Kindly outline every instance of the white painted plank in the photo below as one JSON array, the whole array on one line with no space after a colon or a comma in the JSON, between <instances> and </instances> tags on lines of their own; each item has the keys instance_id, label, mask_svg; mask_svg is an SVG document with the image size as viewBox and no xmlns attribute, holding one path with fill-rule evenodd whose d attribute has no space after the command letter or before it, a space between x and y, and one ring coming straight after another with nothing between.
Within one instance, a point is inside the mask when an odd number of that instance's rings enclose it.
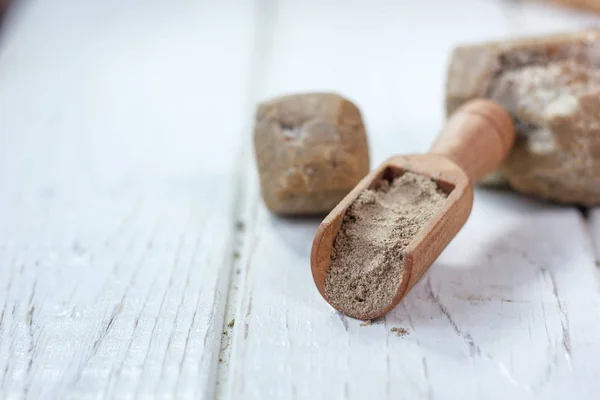
<instances>
[{"instance_id":1,"label":"white painted plank","mask_svg":"<svg viewBox=\"0 0 600 400\"><path fill-rule=\"evenodd\" d=\"M458 398L462 399L595 398L600 386L596 378L600 371L596 361L600 355L600 296L595 282L594 257L589 237L578 211L533 201L519 195L479 190L470 221L403 303L385 318L366 327L333 311L321 298L313 284L309 264L310 245L319 220L289 220L271 216L258 199L256 208L248 207L248 228L235 327L226 394L231 398L257 399L272 398ZM275 18L270 52L266 59L264 86L259 98L306 90L335 90L356 101L364 114L368 129L374 166L393 153L425 151L443 122L443 87L447 58L454 43L576 27L574 14L546 11L534 18L530 7L490 1L455 1L381 2L282 2L273 11ZM390 331L394 327L406 328L409 334L400 338ZM257 196L256 175L249 176ZM515 14L521 15L523 23L513 21Z\"/></svg>"},{"instance_id":2,"label":"white painted plank","mask_svg":"<svg viewBox=\"0 0 600 400\"><path fill-rule=\"evenodd\" d=\"M0 383L0 398L128 398L155 395L165 398L211 398L214 391L231 257L230 245L234 231L233 211L236 143L247 114L247 90L252 46L253 4L243 2L169 1L61 1L24 2L2 39L0 58Z\"/></svg>"}]
</instances>

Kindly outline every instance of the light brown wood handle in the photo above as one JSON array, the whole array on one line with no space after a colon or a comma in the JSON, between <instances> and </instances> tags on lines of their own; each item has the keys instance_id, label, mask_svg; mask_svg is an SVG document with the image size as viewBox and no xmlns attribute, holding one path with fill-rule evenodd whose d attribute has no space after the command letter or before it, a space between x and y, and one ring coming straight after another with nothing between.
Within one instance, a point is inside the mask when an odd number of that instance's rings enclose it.
<instances>
[{"instance_id":1,"label":"light brown wood handle","mask_svg":"<svg viewBox=\"0 0 600 400\"><path fill-rule=\"evenodd\" d=\"M452 160L466 172L472 182L476 182L499 166L509 153L515 139L514 123L509 113L497 103L486 99L477 99L469 102L458 109L450 116L442 132L431 148L431 152L444 155Z\"/></svg>"}]
</instances>

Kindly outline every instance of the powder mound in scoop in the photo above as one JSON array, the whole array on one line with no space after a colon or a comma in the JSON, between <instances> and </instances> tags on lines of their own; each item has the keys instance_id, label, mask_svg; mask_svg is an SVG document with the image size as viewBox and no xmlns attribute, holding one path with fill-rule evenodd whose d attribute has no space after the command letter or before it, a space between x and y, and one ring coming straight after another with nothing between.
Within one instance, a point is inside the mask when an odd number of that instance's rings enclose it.
<instances>
[{"instance_id":1,"label":"powder mound in scoop","mask_svg":"<svg viewBox=\"0 0 600 400\"><path fill-rule=\"evenodd\" d=\"M437 188L437 184L427 177L407 172L391 182L383 179L374 190L368 189L361 193L348 209L343 218L342 224L334 242L331 254L331 266L326 278L325 287L326 295L335 306L347 315L363 319L376 314L390 306L400 281L403 267L403 251L420 230L442 207L447 195Z\"/></svg>"}]
</instances>

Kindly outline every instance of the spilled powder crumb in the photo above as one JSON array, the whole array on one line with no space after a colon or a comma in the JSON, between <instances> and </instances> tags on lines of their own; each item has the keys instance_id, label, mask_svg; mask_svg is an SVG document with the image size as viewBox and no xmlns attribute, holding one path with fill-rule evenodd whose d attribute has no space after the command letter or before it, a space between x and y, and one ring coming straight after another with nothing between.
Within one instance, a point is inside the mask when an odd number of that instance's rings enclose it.
<instances>
[{"instance_id":1,"label":"spilled powder crumb","mask_svg":"<svg viewBox=\"0 0 600 400\"><path fill-rule=\"evenodd\" d=\"M370 326L372 324L372 320L367 320L363 322L359 325L362 327Z\"/></svg>"},{"instance_id":2,"label":"spilled powder crumb","mask_svg":"<svg viewBox=\"0 0 600 400\"><path fill-rule=\"evenodd\" d=\"M377 188L366 190L358 196L345 214L331 252L331 266L326 278L325 287L326 295L339 310L352 317L363 319L369 318L390 306L401 278L404 250L419 231L436 213L441 207L447 195L438 189L436 183L427 177L407 172L390 183L386 180L382 180Z\"/></svg>"},{"instance_id":3,"label":"spilled powder crumb","mask_svg":"<svg viewBox=\"0 0 600 400\"><path fill-rule=\"evenodd\" d=\"M236 221L236 222L235 226L237 231L243 232L245 229L245 225L243 221Z\"/></svg>"},{"instance_id":4,"label":"spilled powder crumb","mask_svg":"<svg viewBox=\"0 0 600 400\"><path fill-rule=\"evenodd\" d=\"M395 336L401 337L405 336L409 334L409 332L406 328L398 327L394 327L390 330L397 335Z\"/></svg>"}]
</instances>

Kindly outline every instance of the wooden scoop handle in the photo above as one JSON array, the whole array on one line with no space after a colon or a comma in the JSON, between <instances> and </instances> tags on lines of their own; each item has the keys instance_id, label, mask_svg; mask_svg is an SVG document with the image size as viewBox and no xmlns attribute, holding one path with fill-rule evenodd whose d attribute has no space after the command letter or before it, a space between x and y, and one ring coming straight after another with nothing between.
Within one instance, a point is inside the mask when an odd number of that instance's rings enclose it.
<instances>
[{"instance_id":1,"label":"wooden scoop handle","mask_svg":"<svg viewBox=\"0 0 600 400\"><path fill-rule=\"evenodd\" d=\"M484 99L478 99L467 103L454 112L448 120L442 132L431 148L430 152L446 156L462 168L474 183L498 167L508 154L515 140L514 124L511 116L506 110L493 101Z\"/></svg>"}]
</instances>

